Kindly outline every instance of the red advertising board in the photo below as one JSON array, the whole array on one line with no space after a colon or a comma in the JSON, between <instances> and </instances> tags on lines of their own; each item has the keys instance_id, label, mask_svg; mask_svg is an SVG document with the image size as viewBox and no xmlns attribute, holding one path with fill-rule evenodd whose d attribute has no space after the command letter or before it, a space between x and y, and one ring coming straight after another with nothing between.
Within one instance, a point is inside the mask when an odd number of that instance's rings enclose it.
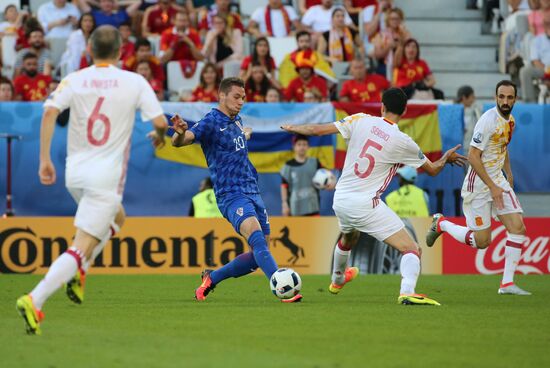
<instances>
[{"instance_id":1,"label":"red advertising board","mask_svg":"<svg viewBox=\"0 0 550 368\"><path fill-rule=\"evenodd\" d=\"M504 258L506 239L506 229L501 223L493 221L492 226L492 243L487 249L477 250L458 242L445 232L443 236L443 253L442 268L443 274L502 274L504 267ZM527 231L527 239L523 246L521 258L516 272L524 274L550 274L550 218L524 218ZM449 218L454 222L461 225L465 224L465 218Z\"/></svg>"}]
</instances>

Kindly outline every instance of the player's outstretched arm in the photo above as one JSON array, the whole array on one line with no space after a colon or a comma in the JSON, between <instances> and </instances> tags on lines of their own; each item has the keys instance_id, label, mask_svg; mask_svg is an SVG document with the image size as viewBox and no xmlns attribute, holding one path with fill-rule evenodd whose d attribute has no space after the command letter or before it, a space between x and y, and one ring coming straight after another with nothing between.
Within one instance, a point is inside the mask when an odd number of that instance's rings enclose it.
<instances>
[{"instance_id":1,"label":"player's outstretched arm","mask_svg":"<svg viewBox=\"0 0 550 368\"><path fill-rule=\"evenodd\" d=\"M338 129L336 127L333 123L322 123L320 124L312 124L294 125L286 124L281 126L281 130L282 129L290 133L303 135L310 136L318 136L325 135L334 134L338 133Z\"/></svg>"},{"instance_id":2,"label":"player's outstretched arm","mask_svg":"<svg viewBox=\"0 0 550 368\"><path fill-rule=\"evenodd\" d=\"M468 155L468 159L472 168L482 181L487 185L489 189L495 205L498 209L502 209L504 207L503 200L503 196L504 190L495 183L491 178L487 172L484 166L481 158L483 151L475 147L471 146Z\"/></svg>"},{"instance_id":3,"label":"player's outstretched arm","mask_svg":"<svg viewBox=\"0 0 550 368\"><path fill-rule=\"evenodd\" d=\"M162 114L152 119L152 124L155 129L154 134L151 134L150 137L155 148L162 148L165 143L164 139L166 132L168 128L168 124L165 116Z\"/></svg>"},{"instance_id":4,"label":"player's outstretched arm","mask_svg":"<svg viewBox=\"0 0 550 368\"><path fill-rule=\"evenodd\" d=\"M51 143L55 127L56 120L60 112L57 108L51 107L46 107L42 117L40 137L39 177L42 184L47 185L53 185L56 181L56 173L55 168L51 160Z\"/></svg>"},{"instance_id":5,"label":"player's outstretched arm","mask_svg":"<svg viewBox=\"0 0 550 368\"><path fill-rule=\"evenodd\" d=\"M172 146L179 147L189 145L193 143L195 138L195 134L188 130L188 125L186 121L182 119L179 115L176 114L170 119L173 124L172 128L175 132L172 138Z\"/></svg>"},{"instance_id":6,"label":"player's outstretched arm","mask_svg":"<svg viewBox=\"0 0 550 368\"><path fill-rule=\"evenodd\" d=\"M428 175L433 176L438 175L447 163L454 165L463 166L467 161L466 157L456 152L461 146L460 144L445 152L441 158L437 161L433 162L428 159L426 161L421 167Z\"/></svg>"}]
</instances>

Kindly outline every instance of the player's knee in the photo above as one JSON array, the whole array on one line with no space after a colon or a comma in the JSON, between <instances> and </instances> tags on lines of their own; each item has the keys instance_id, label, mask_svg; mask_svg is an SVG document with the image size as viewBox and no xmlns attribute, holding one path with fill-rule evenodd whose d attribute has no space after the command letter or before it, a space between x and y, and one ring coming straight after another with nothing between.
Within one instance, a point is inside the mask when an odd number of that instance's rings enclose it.
<instances>
[{"instance_id":1,"label":"player's knee","mask_svg":"<svg viewBox=\"0 0 550 368\"><path fill-rule=\"evenodd\" d=\"M347 248L352 248L357 242L360 236L360 233L357 231L352 231L352 232L344 234L343 237L344 242Z\"/></svg>"}]
</instances>

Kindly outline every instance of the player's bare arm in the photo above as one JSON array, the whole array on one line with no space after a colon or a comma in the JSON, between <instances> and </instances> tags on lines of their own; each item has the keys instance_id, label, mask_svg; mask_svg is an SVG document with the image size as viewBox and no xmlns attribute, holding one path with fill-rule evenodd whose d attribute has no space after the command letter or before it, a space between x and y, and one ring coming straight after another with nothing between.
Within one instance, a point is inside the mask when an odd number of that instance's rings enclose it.
<instances>
[{"instance_id":1,"label":"player's bare arm","mask_svg":"<svg viewBox=\"0 0 550 368\"><path fill-rule=\"evenodd\" d=\"M192 132L188 130L188 125L186 121L181 118L177 113L170 119L173 124L172 128L176 131L172 137L172 146L179 147L189 145L194 142L195 136Z\"/></svg>"},{"instance_id":2,"label":"player's bare arm","mask_svg":"<svg viewBox=\"0 0 550 368\"><path fill-rule=\"evenodd\" d=\"M481 156L483 151L475 147L471 146L469 152L468 159L472 168L478 176L488 187L491 193L491 196L495 205L498 209L502 209L504 207L503 196L504 190L496 184L491 178L487 172L483 164Z\"/></svg>"},{"instance_id":3,"label":"player's bare arm","mask_svg":"<svg viewBox=\"0 0 550 368\"><path fill-rule=\"evenodd\" d=\"M56 173L55 168L51 160L51 143L55 127L56 120L60 112L58 109L51 107L47 107L44 112L42 118L40 136L40 153L39 174L40 182L45 185L53 185L56 181Z\"/></svg>"},{"instance_id":4,"label":"player's bare arm","mask_svg":"<svg viewBox=\"0 0 550 368\"><path fill-rule=\"evenodd\" d=\"M504 172L509 183L511 188L513 189L514 187L514 182L512 170L511 166L511 162L509 156L509 152L507 151L505 158L503 169Z\"/></svg>"},{"instance_id":5,"label":"player's bare arm","mask_svg":"<svg viewBox=\"0 0 550 368\"><path fill-rule=\"evenodd\" d=\"M252 133L252 128L248 127L244 127L243 129L244 135L245 133L245 138L246 140L250 140Z\"/></svg>"},{"instance_id":6,"label":"player's bare arm","mask_svg":"<svg viewBox=\"0 0 550 368\"><path fill-rule=\"evenodd\" d=\"M310 136L318 136L325 135L334 134L338 133L338 129L336 127L333 123L322 123L320 124L312 124L294 125L286 124L281 126L281 130L282 129L290 133L296 134L300 134Z\"/></svg>"},{"instance_id":7,"label":"player's bare arm","mask_svg":"<svg viewBox=\"0 0 550 368\"><path fill-rule=\"evenodd\" d=\"M462 145L459 144L445 152L441 158L437 161L433 162L428 159L426 161L421 167L428 175L432 176L436 176L444 167L448 163L452 165L464 166L467 161L466 157L456 152Z\"/></svg>"},{"instance_id":8,"label":"player's bare arm","mask_svg":"<svg viewBox=\"0 0 550 368\"><path fill-rule=\"evenodd\" d=\"M152 143L155 148L161 148L165 145L164 137L168 128L166 117L164 115L160 115L152 119L153 126L155 129L154 134L151 134L148 136L152 139Z\"/></svg>"}]
</instances>

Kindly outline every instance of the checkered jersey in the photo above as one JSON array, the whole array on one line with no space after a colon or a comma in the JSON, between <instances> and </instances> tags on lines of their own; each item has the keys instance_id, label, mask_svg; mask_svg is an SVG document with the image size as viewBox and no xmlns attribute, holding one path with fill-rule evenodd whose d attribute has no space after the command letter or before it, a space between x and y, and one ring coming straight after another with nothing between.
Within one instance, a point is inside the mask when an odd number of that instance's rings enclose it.
<instances>
[{"instance_id":1,"label":"checkered jersey","mask_svg":"<svg viewBox=\"0 0 550 368\"><path fill-rule=\"evenodd\" d=\"M239 115L233 120L217 109L212 109L206 116L189 129L195 136L195 141L199 142L206 158L216 197L218 201L223 201L223 196L229 194L259 194L257 171L248 158L248 146L242 126L242 120Z\"/></svg>"}]
</instances>

